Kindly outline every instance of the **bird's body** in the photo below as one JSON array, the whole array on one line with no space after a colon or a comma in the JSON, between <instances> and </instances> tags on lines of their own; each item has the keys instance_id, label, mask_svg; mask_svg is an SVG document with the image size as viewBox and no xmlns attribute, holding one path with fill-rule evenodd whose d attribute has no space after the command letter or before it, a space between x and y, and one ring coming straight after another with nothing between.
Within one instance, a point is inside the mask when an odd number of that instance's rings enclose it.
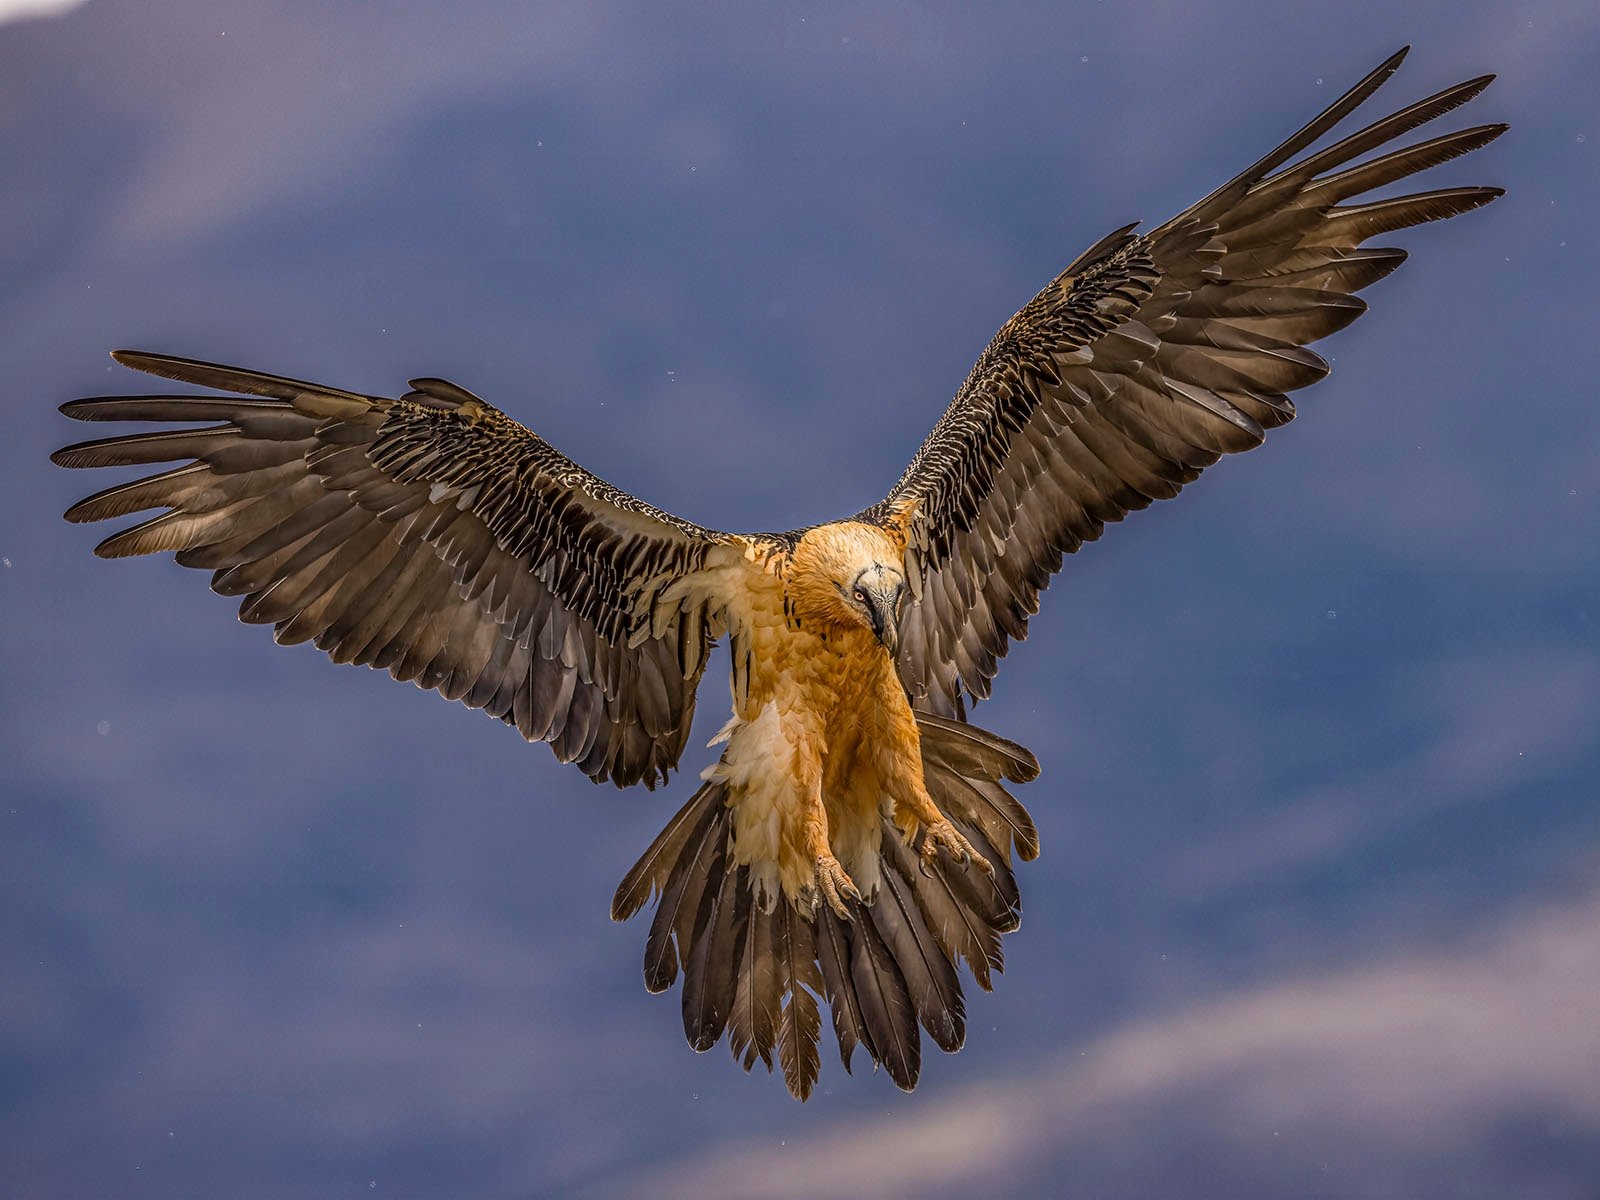
<instances>
[{"instance_id":1,"label":"bird's body","mask_svg":"<svg viewBox=\"0 0 1600 1200\"><path fill-rule=\"evenodd\" d=\"M336 661L371 665L494 715L599 781L655 786L683 755L710 646L725 636L731 650L733 711L718 761L619 886L611 912L623 920L656 900L643 963L647 988L660 992L682 976L684 1031L698 1050L726 1036L743 1065L780 1063L791 1091L803 1100L818 1078L819 1002L827 1004L845 1067L858 1045L908 1091L921 1069L919 1028L949 1052L965 1039L959 964L987 991L1021 907L1012 865L1039 852L1033 821L1004 785L1036 777L1031 753L966 721L1064 558L1132 511L1173 496L1226 454L1252 449L1295 414L1287 393L1322 379L1328 364L1304 346L1347 325L1366 309L1355 294L1398 267L1404 251L1362 246L1370 237L1470 211L1500 190L1464 187L1344 203L1489 143L1505 126L1479 126L1388 151L1391 141L1475 97L1490 76L1445 89L1314 153L1309 149L1392 75L1404 53L1392 57L1286 142L1178 216L1145 234L1119 229L1085 251L1002 328L886 499L856 516L783 535L722 533L667 514L601 481L485 401L446 381L420 378L397 400L165 355L118 352L119 362L214 393L92 398L63 406L76 419L212 423L80 443L53 456L65 467L182 464L96 493L67 512L77 522L164 509L98 546L105 557L173 550L180 564L212 570L215 591L242 598L241 619L273 625L279 642L312 642Z\"/></svg>"},{"instance_id":2,"label":"bird's body","mask_svg":"<svg viewBox=\"0 0 1600 1200\"><path fill-rule=\"evenodd\" d=\"M922 771L919 728L890 654L869 624L863 624L835 580L885 577L897 602L904 547L879 526L853 520L814 527L797 538L792 548L765 548L749 561L762 575L740 589L748 602L729 613L730 637L736 661L733 717L722 733L728 748L709 776L727 785L734 826L735 863L751 867L760 897L810 905L820 859L824 860L823 889L853 885L868 899L878 892L882 820L887 817L908 836L942 819L927 793ZM849 882L832 873L837 865Z\"/></svg>"}]
</instances>

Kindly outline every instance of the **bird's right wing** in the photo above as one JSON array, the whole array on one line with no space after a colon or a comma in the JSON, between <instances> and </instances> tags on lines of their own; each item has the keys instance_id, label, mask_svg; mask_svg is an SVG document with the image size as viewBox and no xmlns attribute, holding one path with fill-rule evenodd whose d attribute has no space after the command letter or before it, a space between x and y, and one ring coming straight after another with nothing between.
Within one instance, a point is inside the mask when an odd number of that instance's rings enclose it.
<instances>
[{"instance_id":1,"label":"bird's right wing","mask_svg":"<svg viewBox=\"0 0 1600 1200\"><path fill-rule=\"evenodd\" d=\"M370 665L499 717L598 780L655 785L676 764L689 733L695 690L723 618L717 568L742 560L748 540L684 522L611 487L492 406L441 379L414 380L412 392L394 401L229 367L147 353L118 352L118 362L167 378L242 395L104 397L64 404L65 415L87 421L222 422L201 427L134 434L69 446L51 457L61 466L84 467L185 463L161 474L108 488L70 508L68 520L92 521L160 507L168 511L104 540L95 552L106 558L174 550L179 564L213 570L212 589L243 598L241 620L274 624L279 643L314 642L335 661Z\"/></svg>"},{"instance_id":2,"label":"bird's right wing","mask_svg":"<svg viewBox=\"0 0 1600 1200\"><path fill-rule=\"evenodd\" d=\"M1120 229L1084 253L1000 330L887 499L860 515L903 533L912 598L901 618L899 670L914 704L948 716L963 712L964 698L983 699L1010 640L1022 638L1042 590L1068 554L1129 512L1174 495L1225 454L1251 449L1295 413L1287 393L1323 378L1328 364L1305 345L1346 326L1366 309L1355 295L1403 262L1403 250L1362 248L1371 237L1472 210L1501 194L1499 188L1451 188L1397 197L1346 202L1489 143L1506 127L1485 124L1352 162L1475 97L1493 77L1473 79L1417 102L1297 162L1291 162L1370 96L1397 68L1404 52L1394 55L1295 135L1209 196L1146 235Z\"/></svg>"}]
</instances>

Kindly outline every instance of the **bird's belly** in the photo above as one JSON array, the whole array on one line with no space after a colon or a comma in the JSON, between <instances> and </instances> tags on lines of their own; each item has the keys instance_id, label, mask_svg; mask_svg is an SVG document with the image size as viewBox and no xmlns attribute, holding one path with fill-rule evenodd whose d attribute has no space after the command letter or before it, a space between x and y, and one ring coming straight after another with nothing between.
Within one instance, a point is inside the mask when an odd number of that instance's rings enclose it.
<instances>
[{"instance_id":1,"label":"bird's belly","mask_svg":"<svg viewBox=\"0 0 1600 1200\"><path fill-rule=\"evenodd\" d=\"M876 889L883 820L890 810L892 755L888 742L900 713L913 728L908 704L886 657L874 640L861 644L820 643L803 649L790 644L755 667L751 701L730 726L727 750L712 772L730 785L730 804L734 811L734 855L771 889L779 881L791 897L811 884L816 859L802 833L804 813L819 799L826 814L830 848L866 895Z\"/></svg>"}]
</instances>

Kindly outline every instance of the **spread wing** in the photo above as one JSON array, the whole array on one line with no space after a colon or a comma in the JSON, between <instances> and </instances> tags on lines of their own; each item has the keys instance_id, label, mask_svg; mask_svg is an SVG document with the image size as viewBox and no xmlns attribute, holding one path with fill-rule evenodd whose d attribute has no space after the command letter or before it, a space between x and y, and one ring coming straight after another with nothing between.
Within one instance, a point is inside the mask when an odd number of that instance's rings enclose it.
<instances>
[{"instance_id":1,"label":"spread wing","mask_svg":"<svg viewBox=\"0 0 1600 1200\"><path fill-rule=\"evenodd\" d=\"M72 401L61 411L77 419L221 424L129 435L70 446L52 456L63 467L185 464L99 493L69 509L68 520L93 521L159 507L168 511L102 541L95 553L110 558L172 550L182 565L211 569L213 590L242 598L241 620L273 624L279 643L313 642L335 661L371 665L498 717L598 780L655 785L678 760L689 731L696 688L723 615L707 569L741 552L742 540L676 519L611 487L491 406L444 380L416 380L405 397L393 401L248 371L153 354L118 352L117 361L156 375L240 395L111 397Z\"/></svg>"},{"instance_id":2,"label":"spread wing","mask_svg":"<svg viewBox=\"0 0 1600 1200\"><path fill-rule=\"evenodd\" d=\"M1353 322L1367 307L1354 294L1393 270L1406 256L1400 249L1361 248L1370 237L1466 212L1502 194L1498 188L1455 188L1364 202L1344 202L1489 143L1506 127L1483 125L1404 147L1352 166L1351 162L1473 98L1492 80L1489 75L1442 91L1287 166L1373 93L1399 65L1403 49L1282 145L1188 210L1146 235L1119 229L1083 254L1000 330L887 499L860 516L903 531L912 597L901 618L900 674L915 704L949 716L964 713L965 697L984 698L1010 639L1022 639L1042 591L1067 554L1100 536L1105 524L1177 492L1225 454L1251 449L1295 414L1287 393L1323 378L1329 366L1304 346Z\"/></svg>"}]
</instances>

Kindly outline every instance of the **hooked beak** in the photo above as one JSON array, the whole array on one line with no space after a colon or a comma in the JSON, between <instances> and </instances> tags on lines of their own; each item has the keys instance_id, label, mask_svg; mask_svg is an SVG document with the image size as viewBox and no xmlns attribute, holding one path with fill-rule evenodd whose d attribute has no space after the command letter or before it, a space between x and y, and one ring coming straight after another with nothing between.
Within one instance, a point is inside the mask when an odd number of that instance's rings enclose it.
<instances>
[{"instance_id":1,"label":"hooked beak","mask_svg":"<svg viewBox=\"0 0 1600 1200\"><path fill-rule=\"evenodd\" d=\"M897 658L899 645L898 624L898 608L904 589L903 581L890 588L879 589L867 588L868 604L873 632L892 660Z\"/></svg>"}]
</instances>

